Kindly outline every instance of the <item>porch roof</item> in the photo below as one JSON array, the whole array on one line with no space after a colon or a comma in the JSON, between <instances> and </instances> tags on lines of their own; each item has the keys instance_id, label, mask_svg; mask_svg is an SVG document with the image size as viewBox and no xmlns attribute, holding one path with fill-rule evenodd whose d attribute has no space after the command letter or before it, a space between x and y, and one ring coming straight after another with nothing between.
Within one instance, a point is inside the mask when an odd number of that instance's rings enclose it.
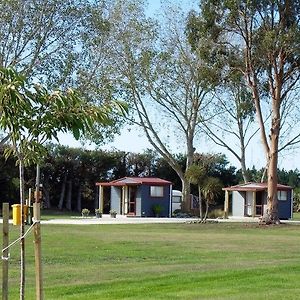
<instances>
[{"instance_id":1,"label":"porch roof","mask_svg":"<svg viewBox=\"0 0 300 300\"><path fill-rule=\"evenodd\" d=\"M169 185L173 184L169 181L163 179L152 177L126 177L119 179L109 182L97 182L96 185L99 186L119 186L138 185L155 185L159 186L164 185Z\"/></svg>"},{"instance_id":2,"label":"porch roof","mask_svg":"<svg viewBox=\"0 0 300 300\"><path fill-rule=\"evenodd\" d=\"M262 191L267 190L267 182L261 183L249 182L243 184L227 187L222 189L222 190L227 191ZM277 185L277 190L284 190L282 191L292 190L292 187L286 185L278 184Z\"/></svg>"}]
</instances>

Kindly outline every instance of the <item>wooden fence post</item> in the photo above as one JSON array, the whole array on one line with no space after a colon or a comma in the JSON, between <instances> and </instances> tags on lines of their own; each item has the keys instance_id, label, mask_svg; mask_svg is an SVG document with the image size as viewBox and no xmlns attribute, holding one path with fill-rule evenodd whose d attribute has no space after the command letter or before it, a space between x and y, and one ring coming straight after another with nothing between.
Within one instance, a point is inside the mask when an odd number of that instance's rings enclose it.
<instances>
[{"instance_id":1,"label":"wooden fence post","mask_svg":"<svg viewBox=\"0 0 300 300\"><path fill-rule=\"evenodd\" d=\"M33 205L33 211L34 221L37 222L34 227L34 239L35 259L35 266L36 286L36 300L43 300L43 284L42 271L41 250L41 235L40 214L40 203L35 202Z\"/></svg>"},{"instance_id":2,"label":"wooden fence post","mask_svg":"<svg viewBox=\"0 0 300 300\"><path fill-rule=\"evenodd\" d=\"M4 300L8 300L8 262L9 248L2 253L2 299ZM2 207L3 225L3 247L2 249L6 248L9 244L9 203L3 203Z\"/></svg>"}]
</instances>

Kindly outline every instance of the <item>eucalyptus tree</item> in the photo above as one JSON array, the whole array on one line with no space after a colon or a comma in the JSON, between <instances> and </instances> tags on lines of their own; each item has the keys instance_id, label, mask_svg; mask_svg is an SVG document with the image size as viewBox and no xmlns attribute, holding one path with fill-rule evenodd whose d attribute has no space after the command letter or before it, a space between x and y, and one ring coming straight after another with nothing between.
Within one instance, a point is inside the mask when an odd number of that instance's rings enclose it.
<instances>
[{"instance_id":1,"label":"eucalyptus tree","mask_svg":"<svg viewBox=\"0 0 300 300\"><path fill-rule=\"evenodd\" d=\"M207 136L217 145L222 147L229 151L239 162L244 182L248 182L249 179L246 162L246 157L247 149L251 141L258 131L254 126L255 109L252 102L251 95L244 86L242 81L240 80L226 88L218 87L215 88L215 100L214 113L211 118L203 121L202 127Z\"/></svg>"},{"instance_id":2,"label":"eucalyptus tree","mask_svg":"<svg viewBox=\"0 0 300 300\"><path fill-rule=\"evenodd\" d=\"M14 68L25 75L30 78L39 78L39 81L43 80L47 81L48 88L51 82L57 86L65 80L66 75L70 75L76 61L76 56L79 49L76 49L79 43L78 39L83 28L82 24L85 17L88 1L81 0L77 1L73 0L69 1L55 0L28 0L24 1L20 0L1 0L0 5L0 66Z\"/></svg>"},{"instance_id":3,"label":"eucalyptus tree","mask_svg":"<svg viewBox=\"0 0 300 300\"><path fill-rule=\"evenodd\" d=\"M251 94L260 130L260 134L268 168L268 186L267 209L264 218L267 223L278 223L277 176L278 152L286 147L299 142L300 134L295 131L296 127L291 128L289 138L284 141L282 133L286 130L282 128L287 122L292 113L291 108L296 107L289 101L295 94L295 90L298 85L300 74L299 70L300 62L299 56L300 42L299 26L300 12L300 3L296 1L246 1L242 0L228 1L219 1L205 0L200 3L201 14L192 12L188 21L187 30L190 42L197 54L205 60L210 71L215 76L233 73L243 76ZM264 115L268 115L270 111L270 120L267 124Z\"/></svg>"},{"instance_id":4,"label":"eucalyptus tree","mask_svg":"<svg viewBox=\"0 0 300 300\"><path fill-rule=\"evenodd\" d=\"M130 0L122 1L112 1L107 13L108 32L107 39L111 41L105 44L109 46L108 50L103 44L95 43L90 43L90 50L95 60L102 62L105 70L99 73L103 68L92 69L92 73L98 74L98 80L105 79L110 92L115 97L119 97L128 100L132 113L130 120L130 124L139 126L152 146L168 163L174 169L181 180L184 199L189 195L189 184L184 175L186 168L191 165L195 148L194 141L196 137L201 115L205 111L208 104L207 89L201 71L201 60L191 52L191 48L184 33L185 25L185 17L183 12L176 8L170 8L163 16L165 23L161 24L145 15L145 2L141 0L135 1ZM170 140L174 140L180 150L184 151L186 155L186 167L184 168L178 163L170 144ZM104 53L109 53L106 61ZM97 17L96 11L93 17ZM99 15L100 21L103 15ZM97 34L93 31L96 39Z\"/></svg>"}]
</instances>

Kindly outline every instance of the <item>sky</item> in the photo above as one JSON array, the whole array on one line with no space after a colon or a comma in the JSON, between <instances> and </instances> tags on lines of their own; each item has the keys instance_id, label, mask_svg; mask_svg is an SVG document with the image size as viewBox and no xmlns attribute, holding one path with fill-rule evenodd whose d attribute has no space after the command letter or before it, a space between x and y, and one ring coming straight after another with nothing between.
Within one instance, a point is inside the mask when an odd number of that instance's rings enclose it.
<instances>
[{"instance_id":1,"label":"sky","mask_svg":"<svg viewBox=\"0 0 300 300\"><path fill-rule=\"evenodd\" d=\"M126 127L121 132L121 136L116 136L114 142L102 146L101 149L110 150L114 149L138 153L152 147L143 134L141 130L134 127ZM260 168L264 167L265 159L263 149L258 136L254 142L251 145L247 152L247 165L250 169L253 166ZM221 147L219 147L208 141L202 138L195 145L197 152L224 153L228 159L230 163L240 169L239 163L232 154ZM300 171L300 149L292 151L286 152L279 154L279 168L283 168L287 170L298 168ZM61 144L67 145L71 147L82 147L82 143L78 142L69 134L60 134L59 136ZM197 8L197 0L171 0L168 2L178 4L183 8L188 11L188 10ZM149 5L147 13L150 16L156 15L160 8L160 3L166 3L166 1L154 0L149 0ZM184 148L176 141L172 141L171 145L174 152L179 152L184 153ZM91 145L84 145L84 148L91 149L95 148Z\"/></svg>"}]
</instances>

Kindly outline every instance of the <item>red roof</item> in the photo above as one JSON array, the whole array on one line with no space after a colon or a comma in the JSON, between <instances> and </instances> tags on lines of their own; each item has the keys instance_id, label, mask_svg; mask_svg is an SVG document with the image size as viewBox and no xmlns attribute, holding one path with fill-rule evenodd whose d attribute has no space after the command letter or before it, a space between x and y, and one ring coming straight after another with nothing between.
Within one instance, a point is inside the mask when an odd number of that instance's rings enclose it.
<instances>
[{"instance_id":1,"label":"red roof","mask_svg":"<svg viewBox=\"0 0 300 300\"><path fill-rule=\"evenodd\" d=\"M96 185L100 186L117 186L136 185L168 185L172 184L171 182L163 179L150 177L125 177L120 179L109 182L97 182Z\"/></svg>"},{"instance_id":2,"label":"red roof","mask_svg":"<svg viewBox=\"0 0 300 300\"><path fill-rule=\"evenodd\" d=\"M267 184L266 182L262 183L249 182L242 184L223 188L223 190L228 191L260 191L267 190ZM280 184L277 184L277 189L280 190L291 190L292 188L292 187Z\"/></svg>"}]
</instances>

